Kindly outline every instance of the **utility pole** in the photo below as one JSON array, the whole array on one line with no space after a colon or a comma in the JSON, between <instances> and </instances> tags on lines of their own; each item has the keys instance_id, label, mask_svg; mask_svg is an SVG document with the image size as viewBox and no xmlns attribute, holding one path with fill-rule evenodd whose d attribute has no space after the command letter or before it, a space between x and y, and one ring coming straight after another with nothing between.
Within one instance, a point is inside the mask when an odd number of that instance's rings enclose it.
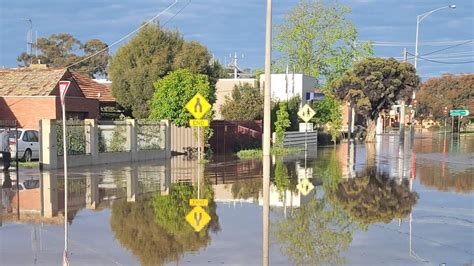
<instances>
[{"instance_id":1,"label":"utility pole","mask_svg":"<svg viewBox=\"0 0 474 266\"><path fill-rule=\"evenodd\" d=\"M269 208L270 168L270 147L271 125L271 40L272 36L271 32L272 28L272 0L266 0L266 22L265 45L265 78L264 101L264 121L263 144L263 203L263 238L262 261L264 266L269 266Z\"/></svg>"}]
</instances>

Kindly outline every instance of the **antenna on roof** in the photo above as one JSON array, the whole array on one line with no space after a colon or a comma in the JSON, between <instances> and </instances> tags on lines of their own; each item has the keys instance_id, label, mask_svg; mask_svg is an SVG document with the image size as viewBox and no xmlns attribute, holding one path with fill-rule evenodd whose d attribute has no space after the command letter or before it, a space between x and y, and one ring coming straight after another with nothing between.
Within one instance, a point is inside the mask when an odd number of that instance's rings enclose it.
<instances>
[{"instance_id":1,"label":"antenna on roof","mask_svg":"<svg viewBox=\"0 0 474 266\"><path fill-rule=\"evenodd\" d=\"M30 25L29 31L28 29L26 40L27 38L27 54L30 55L30 64L32 64L32 58L31 58L33 46L33 36L32 27L33 23L31 19L32 18L24 18L21 20L28 21Z\"/></svg>"}]
</instances>

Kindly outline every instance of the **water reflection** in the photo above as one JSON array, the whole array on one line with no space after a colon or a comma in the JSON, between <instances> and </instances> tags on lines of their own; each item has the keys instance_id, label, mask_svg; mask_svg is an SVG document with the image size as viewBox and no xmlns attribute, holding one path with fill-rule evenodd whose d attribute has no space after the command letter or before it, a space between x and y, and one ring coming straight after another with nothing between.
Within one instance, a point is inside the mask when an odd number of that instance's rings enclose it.
<instances>
[{"instance_id":1,"label":"water reflection","mask_svg":"<svg viewBox=\"0 0 474 266\"><path fill-rule=\"evenodd\" d=\"M161 265L167 262L178 261L183 254L190 251L197 251L207 246L211 242L210 232L217 233L220 229L219 221L216 210L212 188L207 181L203 186L202 197L209 199L209 207L204 207L211 217L210 223L200 232L195 232L191 226L183 219L190 210L189 199L197 197L197 187L187 183L179 183L172 186L168 195L157 194L152 197L141 198L133 202L127 202L123 200L115 201L112 206L112 212L110 223L113 232L122 245L131 251L137 256L143 265Z\"/></svg>"}]
</instances>

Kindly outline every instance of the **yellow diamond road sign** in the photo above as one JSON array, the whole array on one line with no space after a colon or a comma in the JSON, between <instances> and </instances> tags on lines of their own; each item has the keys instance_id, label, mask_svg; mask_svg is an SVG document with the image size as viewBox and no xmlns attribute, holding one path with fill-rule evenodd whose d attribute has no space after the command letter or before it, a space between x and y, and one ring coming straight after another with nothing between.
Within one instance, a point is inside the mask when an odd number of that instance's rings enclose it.
<instances>
[{"instance_id":1,"label":"yellow diamond road sign","mask_svg":"<svg viewBox=\"0 0 474 266\"><path fill-rule=\"evenodd\" d=\"M186 220L194 229L197 232L201 231L209 222L211 218L203 208L199 206L196 206L187 214L185 218Z\"/></svg>"},{"instance_id":2,"label":"yellow diamond road sign","mask_svg":"<svg viewBox=\"0 0 474 266\"><path fill-rule=\"evenodd\" d=\"M210 110L212 106L207 101L200 93L196 93L196 94L185 106L188 111L197 119L201 119L204 115L206 113Z\"/></svg>"},{"instance_id":3,"label":"yellow diamond road sign","mask_svg":"<svg viewBox=\"0 0 474 266\"><path fill-rule=\"evenodd\" d=\"M304 121L307 123L315 114L315 111L307 104L305 104L302 109L298 112L298 116Z\"/></svg>"},{"instance_id":4,"label":"yellow diamond road sign","mask_svg":"<svg viewBox=\"0 0 474 266\"><path fill-rule=\"evenodd\" d=\"M305 197L314 187L314 185L306 178L304 178L298 183L297 188Z\"/></svg>"}]
</instances>

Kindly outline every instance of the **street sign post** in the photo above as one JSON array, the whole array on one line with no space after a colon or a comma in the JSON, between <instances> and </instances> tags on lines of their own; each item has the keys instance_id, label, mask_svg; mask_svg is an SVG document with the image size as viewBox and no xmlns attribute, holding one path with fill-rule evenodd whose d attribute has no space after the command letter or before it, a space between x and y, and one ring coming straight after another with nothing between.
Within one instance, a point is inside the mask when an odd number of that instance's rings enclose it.
<instances>
[{"instance_id":1,"label":"street sign post","mask_svg":"<svg viewBox=\"0 0 474 266\"><path fill-rule=\"evenodd\" d=\"M63 259L66 263L68 260L68 186L67 151L67 147L66 130L67 132L66 123L66 118L65 97L67 92L70 85L70 81L60 81L58 82L60 98L62 108L63 140L63 156L64 164L63 168L64 174L64 238L65 236L64 243L64 250Z\"/></svg>"},{"instance_id":2,"label":"street sign post","mask_svg":"<svg viewBox=\"0 0 474 266\"><path fill-rule=\"evenodd\" d=\"M213 107L209 103L200 93L196 93L196 94L184 107L197 119L191 119L189 123L191 127L198 127L198 160L201 161L201 131L203 126L209 126L209 120L205 119L200 119ZM190 225L198 232L210 221L210 217L201 206L208 206L208 199L200 199L200 184L201 166L201 162L198 162L198 171L197 184L198 188L197 195L197 199L190 199L189 205L194 207L193 209L185 218Z\"/></svg>"},{"instance_id":3,"label":"street sign post","mask_svg":"<svg viewBox=\"0 0 474 266\"><path fill-rule=\"evenodd\" d=\"M305 104L301 110L297 113L300 118L304 121L305 121L305 171L306 173L307 159L307 124L315 114L315 111L307 104Z\"/></svg>"},{"instance_id":4,"label":"street sign post","mask_svg":"<svg viewBox=\"0 0 474 266\"><path fill-rule=\"evenodd\" d=\"M469 114L469 110L450 110L449 112L450 116L468 116Z\"/></svg>"}]
</instances>

